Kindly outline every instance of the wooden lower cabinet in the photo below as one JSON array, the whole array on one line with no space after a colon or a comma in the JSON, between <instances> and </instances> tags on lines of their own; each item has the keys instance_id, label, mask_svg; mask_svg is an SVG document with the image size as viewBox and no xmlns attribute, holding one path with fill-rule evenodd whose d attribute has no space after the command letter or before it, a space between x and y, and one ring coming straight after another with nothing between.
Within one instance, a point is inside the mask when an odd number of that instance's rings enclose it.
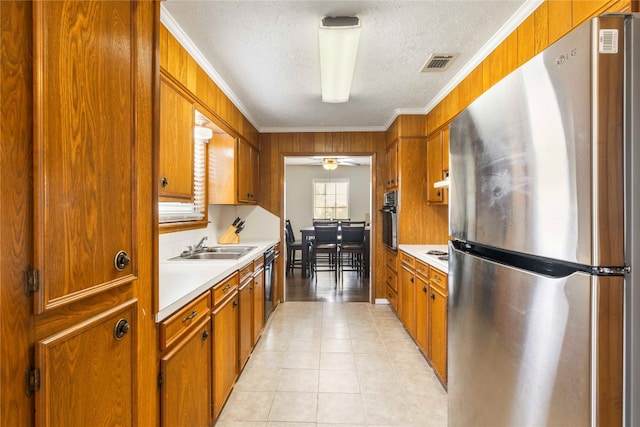
<instances>
[{"instance_id":1,"label":"wooden lower cabinet","mask_svg":"<svg viewBox=\"0 0 640 427\"><path fill-rule=\"evenodd\" d=\"M218 417L226 400L232 389L238 374L238 336L239 314L238 277L237 273L227 279L214 286L214 296L218 289L225 292L225 297L218 302L214 303L213 314L213 401L214 420Z\"/></svg>"},{"instance_id":2,"label":"wooden lower cabinet","mask_svg":"<svg viewBox=\"0 0 640 427\"><path fill-rule=\"evenodd\" d=\"M434 369L444 384L447 384L447 304L448 300L447 289L447 279L445 274L433 268L430 270L429 303L428 307L429 319L429 351L428 356Z\"/></svg>"},{"instance_id":3,"label":"wooden lower cabinet","mask_svg":"<svg viewBox=\"0 0 640 427\"><path fill-rule=\"evenodd\" d=\"M211 369L212 365L211 332L211 317L207 314L205 318L191 329L189 333L161 358L160 365L162 378L161 395L161 425L165 427L184 426L209 426L211 422Z\"/></svg>"},{"instance_id":4,"label":"wooden lower cabinet","mask_svg":"<svg viewBox=\"0 0 640 427\"><path fill-rule=\"evenodd\" d=\"M411 268L403 263L400 269L399 276L400 299L399 304L400 309L399 311L400 319L411 336L415 338L416 328L416 322L415 299L416 292L415 273Z\"/></svg>"},{"instance_id":5,"label":"wooden lower cabinet","mask_svg":"<svg viewBox=\"0 0 640 427\"><path fill-rule=\"evenodd\" d=\"M252 350L253 340L253 279L241 283L239 290L239 335L238 339L239 345L239 368L241 371L249 357Z\"/></svg>"},{"instance_id":6,"label":"wooden lower cabinet","mask_svg":"<svg viewBox=\"0 0 640 427\"><path fill-rule=\"evenodd\" d=\"M255 271L253 279L254 286L253 293L253 328L252 347L256 344L264 328L264 306L265 308L264 300L265 296L264 277L264 270L260 268Z\"/></svg>"},{"instance_id":7,"label":"wooden lower cabinet","mask_svg":"<svg viewBox=\"0 0 640 427\"><path fill-rule=\"evenodd\" d=\"M397 303L392 289L387 279L387 295L389 302L405 327L428 360L443 384L447 384L447 304L448 300L447 281L447 275L441 271L401 251L399 255L400 263L398 282ZM387 274L391 271L387 267Z\"/></svg>"},{"instance_id":8,"label":"wooden lower cabinet","mask_svg":"<svg viewBox=\"0 0 640 427\"><path fill-rule=\"evenodd\" d=\"M137 373L136 358L137 329L136 320L137 301L132 300L117 307L94 316L79 324L49 337L36 342L36 364L40 372L40 389L36 394L36 426L70 426L109 425L128 426L135 425L135 393Z\"/></svg>"}]
</instances>

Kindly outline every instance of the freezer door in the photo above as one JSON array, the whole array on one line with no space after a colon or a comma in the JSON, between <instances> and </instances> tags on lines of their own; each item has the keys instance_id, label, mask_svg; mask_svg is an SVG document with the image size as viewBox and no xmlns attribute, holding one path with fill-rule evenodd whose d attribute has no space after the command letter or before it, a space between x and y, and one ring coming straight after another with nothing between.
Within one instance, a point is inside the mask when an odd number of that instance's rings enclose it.
<instances>
[{"instance_id":1,"label":"freezer door","mask_svg":"<svg viewBox=\"0 0 640 427\"><path fill-rule=\"evenodd\" d=\"M449 426L590 426L590 397L591 367L590 322L591 276L581 273L565 278L548 278L465 254L450 246L448 331L449 401Z\"/></svg>"},{"instance_id":2,"label":"freezer door","mask_svg":"<svg viewBox=\"0 0 640 427\"><path fill-rule=\"evenodd\" d=\"M623 145L622 130L623 91L622 17L597 19L578 28L502 80L476 100L453 121L450 127L450 235L458 239L494 247L587 265L623 266ZM617 53L599 53L600 46L594 36L617 30L619 43Z\"/></svg>"}]
</instances>

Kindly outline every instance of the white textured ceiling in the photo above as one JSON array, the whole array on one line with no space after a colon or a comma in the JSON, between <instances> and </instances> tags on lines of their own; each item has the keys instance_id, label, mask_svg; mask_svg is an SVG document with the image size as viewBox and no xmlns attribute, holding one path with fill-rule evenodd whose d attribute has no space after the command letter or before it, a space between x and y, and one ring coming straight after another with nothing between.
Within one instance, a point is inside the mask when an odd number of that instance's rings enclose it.
<instances>
[{"instance_id":1,"label":"white textured ceiling","mask_svg":"<svg viewBox=\"0 0 640 427\"><path fill-rule=\"evenodd\" d=\"M386 130L397 114L425 114L496 45L531 12L540 1L509 0L493 1L263 1L169 0L162 3L162 20L260 132L287 131ZM317 27L324 16L359 16L362 28L349 103L329 104L321 102ZM459 55L445 72L419 73L430 53L450 53Z\"/></svg>"}]
</instances>

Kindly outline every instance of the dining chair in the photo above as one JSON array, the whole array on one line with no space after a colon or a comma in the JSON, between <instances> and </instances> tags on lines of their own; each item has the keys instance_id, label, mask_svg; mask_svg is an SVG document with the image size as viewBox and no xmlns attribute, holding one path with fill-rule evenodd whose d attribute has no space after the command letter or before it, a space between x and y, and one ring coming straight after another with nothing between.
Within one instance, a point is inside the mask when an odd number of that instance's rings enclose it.
<instances>
[{"instance_id":1,"label":"dining chair","mask_svg":"<svg viewBox=\"0 0 640 427\"><path fill-rule=\"evenodd\" d=\"M338 225L314 225L314 231L315 237L311 245L311 254L312 272L317 282L317 272L322 271L333 271L337 282L338 276Z\"/></svg>"},{"instance_id":2,"label":"dining chair","mask_svg":"<svg viewBox=\"0 0 640 427\"><path fill-rule=\"evenodd\" d=\"M365 221L356 221L346 220L342 220L341 223L342 226L358 226L365 227L366 224Z\"/></svg>"},{"instance_id":3,"label":"dining chair","mask_svg":"<svg viewBox=\"0 0 640 427\"><path fill-rule=\"evenodd\" d=\"M365 261L366 252L365 239L365 229L364 225L342 225L341 230L341 239L339 245L339 268L341 276L343 271L357 271L359 276L363 272L367 263Z\"/></svg>"},{"instance_id":4,"label":"dining chair","mask_svg":"<svg viewBox=\"0 0 640 427\"><path fill-rule=\"evenodd\" d=\"M287 253L286 271L286 275L293 274L293 269L299 269L302 271L302 241L296 241L290 221L291 220L285 220L285 238ZM297 258L296 255L299 250L300 252L300 258Z\"/></svg>"},{"instance_id":5,"label":"dining chair","mask_svg":"<svg viewBox=\"0 0 640 427\"><path fill-rule=\"evenodd\" d=\"M338 225L338 220L324 219L316 219L314 218L312 222L312 223L314 226L319 225Z\"/></svg>"}]
</instances>

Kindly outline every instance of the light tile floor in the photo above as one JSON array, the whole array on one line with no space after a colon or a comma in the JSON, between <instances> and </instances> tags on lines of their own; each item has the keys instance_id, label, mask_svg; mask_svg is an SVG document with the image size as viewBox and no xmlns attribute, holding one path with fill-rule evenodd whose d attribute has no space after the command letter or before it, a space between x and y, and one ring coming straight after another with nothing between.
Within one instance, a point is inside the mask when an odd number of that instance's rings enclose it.
<instances>
[{"instance_id":1,"label":"light tile floor","mask_svg":"<svg viewBox=\"0 0 640 427\"><path fill-rule=\"evenodd\" d=\"M250 427L373 426L447 426L447 396L446 392L408 334L388 305L374 305L366 303L311 302L287 302L280 305L271 317L263 334L233 390L215 427Z\"/></svg>"}]
</instances>

